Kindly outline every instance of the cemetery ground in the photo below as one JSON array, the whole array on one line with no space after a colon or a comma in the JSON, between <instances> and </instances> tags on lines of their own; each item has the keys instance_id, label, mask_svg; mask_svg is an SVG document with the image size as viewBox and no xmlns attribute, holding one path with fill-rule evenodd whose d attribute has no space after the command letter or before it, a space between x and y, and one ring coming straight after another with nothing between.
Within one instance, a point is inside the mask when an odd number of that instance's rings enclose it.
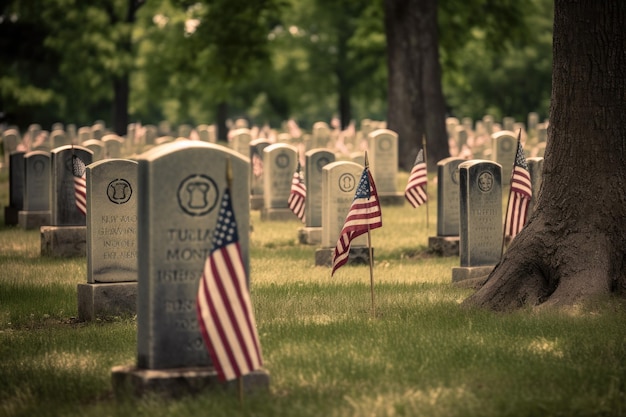
<instances>
[{"instance_id":1,"label":"cemetery ground","mask_svg":"<svg viewBox=\"0 0 626 417\"><path fill-rule=\"evenodd\" d=\"M115 399L111 390L111 367L136 363L136 317L115 317L89 322L78 322L76 285L86 281L86 258L58 259L40 257L40 232L0 226L0 416L277 416L626 416L626 310L623 302L607 299L563 311L525 310L507 314L461 308L460 302L474 290L451 284L451 268L459 265L458 257L439 257L427 253L428 234L435 234L436 201L430 189L430 225L426 226L426 207L383 207L383 228L372 231L376 317L372 317L368 266L344 266L331 278L329 268L314 266L314 247L297 244L298 221L262 222L258 211L251 214L251 292L265 363L271 378L269 391L245 396L241 406L235 388L178 399L155 397ZM0 204L8 204L7 176L0 178ZM404 184L408 175L400 173L399 184Z\"/></svg>"}]
</instances>

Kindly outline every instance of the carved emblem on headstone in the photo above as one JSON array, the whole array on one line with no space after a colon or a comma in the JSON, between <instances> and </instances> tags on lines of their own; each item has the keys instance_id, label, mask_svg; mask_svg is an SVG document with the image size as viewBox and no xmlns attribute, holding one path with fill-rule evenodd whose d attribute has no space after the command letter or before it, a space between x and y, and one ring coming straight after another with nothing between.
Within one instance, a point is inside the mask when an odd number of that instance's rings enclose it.
<instances>
[{"instance_id":1,"label":"carved emblem on headstone","mask_svg":"<svg viewBox=\"0 0 626 417\"><path fill-rule=\"evenodd\" d=\"M488 192L492 190L494 180L493 178L493 174L487 171L486 171L479 174L478 179L478 186L480 190L484 192Z\"/></svg>"},{"instance_id":2,"label":"carved emblem on headstone","mask_svg":"<svg viewBox=\"0 0 626 417\"><path fill-rule=\"evenodd\" d=\"M276 158L276 166L277 166L282 169L287 168L289 165L290 159L288 155L284 154L279 154Z\"/></svg>"},{"instance_id":3,"label":"carved emblem on headstone","mask_svg":"<svg viewBox=\"0 0 626 417\"><path fill-rule=\"evenodd\" d=\"M345 173L339 177L339 187L342 191L347 192L354 190L356 183L354 176L348 173Z\"/></svg>"},{"instance_id":4,"label":"carved emblem on headstone","mask_svg":"<svg viewBox=\"0 0 626 417\"><path fill-rule=\"evenodd\" d=\"M218 196L218 190L214 181L205 175L195 174L188 177L180 183L178 190L178 199L179 205L184 212L192 216L201 216L206 214L213 210L217 204Z\"/></svg>"},{"instance_id":5,"label":"carved emblem on headstone","mask_svg":"<svg viewBox=\"0 0 626 417\"><path fill-rule=\"evenodd\" d=\"M110 201L116 204L123 204L129 201L132 194L132 188L130 184L127 180L119 178L121 179L116 179L110 182L107 188L107 195Z\"/></svg>"}]
</instances>

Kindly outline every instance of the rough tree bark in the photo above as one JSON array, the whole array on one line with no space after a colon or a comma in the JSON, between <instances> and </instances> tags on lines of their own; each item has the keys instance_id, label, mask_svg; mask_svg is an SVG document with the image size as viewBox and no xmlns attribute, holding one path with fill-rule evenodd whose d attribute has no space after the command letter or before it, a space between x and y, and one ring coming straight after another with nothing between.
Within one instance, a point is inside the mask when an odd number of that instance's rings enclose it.
<instances>
[{"instance_id":1,"label":"rough tree bark","mask_svg":"<svg viewBox=\"0 0 626 417\"><path fill-rule=\"evenodd\" d=\"M388 98L387 127L399 134L399 168L407 171L411 170L418 151L422 146L422 138L425 134L428 142L428 162L429 170L436 170L436 162L449 156L448 141L445 125L445 107L441 85L441 74L438 51L437 0L385 0L385 27L387 48L388 84Z\"/></svg>"},{"instance_id":2,"label":"rough tree bark","mask_svg":"<svg viewBox=\"0 0 626 417\"><path fill-rule=\"evenodd\" d=\"M612 293L622 296L626 295L626 48L626 3L622 0L555 0L553 43L553 67L550 124L544 162L543 182L535 211L525 228L514 239L502 259L479 290L465 301L465 305L486 307L495 310L508 310L528 306L567 306Z\"/></svg>"}]
</instances>

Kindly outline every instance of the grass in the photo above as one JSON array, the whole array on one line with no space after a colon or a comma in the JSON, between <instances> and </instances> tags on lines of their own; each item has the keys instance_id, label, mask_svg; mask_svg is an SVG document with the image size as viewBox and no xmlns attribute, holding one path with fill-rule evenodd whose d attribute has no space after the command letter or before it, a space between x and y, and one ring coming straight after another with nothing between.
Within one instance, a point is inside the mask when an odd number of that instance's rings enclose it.
<instances>
[{"instance_id":1,"label":"grass","mask_svg":"<svg viewBox=\"0 0 626 417\"><path fill-rule=\"evenodd\" d=\"M451 285L451 267L458 265L458 258L431 257L426 253L428 230L435 233L433 214L427 227L424 208L383 207L383 228L371 231L376 263L374 271L376 316L372 318L368 267L344 266L331 279L329 268L314 266L314 247L297 244L298 222L261 222L257 212L252 212L251 261L252 296L266 367L271 376L270 392L248 396L242 409L235 394L228 391L174 400L150 397L117 401L112 397L111 367L136 362L136 323L134 317L117 317L86 323L77 322L76 285L86 281L86 259L52 259L39 256L39 233L4 227L0 231L0 416L233 416L417 416L440 417L465 416L626 416L626 311L623 301L609 299L563 311L523 311L507 314L461 308L460 303L472 291ZM0 189L2 204L7 202L6 179Z\"/></svg>"}]
</instances>

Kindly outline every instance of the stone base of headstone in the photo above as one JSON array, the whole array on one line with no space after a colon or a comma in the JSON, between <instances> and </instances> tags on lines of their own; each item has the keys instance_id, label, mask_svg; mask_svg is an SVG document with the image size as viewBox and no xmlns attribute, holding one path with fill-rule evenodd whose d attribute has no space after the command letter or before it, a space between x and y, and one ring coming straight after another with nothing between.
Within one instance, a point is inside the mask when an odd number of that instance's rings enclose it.
<instances>
[{"instance_id":1,"label":"stone base of headstone","mask_svg":"<svg viewBox=\"0 0 626 417\"><path fill-rule=\"evenodd\" d=\"M453 283L471 279L475 279L485 277L491 273L495 266L491 264L491 266L462 267L452 267L452 281Z\"/></svg>"},{"instance_id":2,"label":"stone base of headstone","mask_svg":"<svg viewBox=\"0 0 626 417\"><path fill-rule=\"evenodd\" d=\"M404 193L400 193L396 192L397 193L378 193L378 198L381 205L390 206L403 206L406 200Z\"/></svg>"},{"instance_id":3,"label":"stone base of headstone","mask_svg":"<svg viewBox=\"0 0 626 417\"><path fill-rule=\"evenodd\" d=\"M349 253L347 265L369 265L370 260L369 249L366 247L351 247ZM332 259L334 252L334 247L332 248L318 248L315 253L315 266L325 266L332 267ZM372 258L374 255L374 248L372 248Z\"/></svg>"},{"instance_id":4,"label":"stone base of headstone","mask_svg":"<svg viewBox=\"0 0 626 417\"><path fill-rule=\"evenodd\" d=\"M322 227L305 227L298 230L298 239L299 243L303 244L312 245L319 245L322 240Z\"/></svg>"},{"instance_id":5,"label":"stone base of headstone","mask_svg":"<svg viewBox=\"0 0 626 417\"><path fill-rule=\"evenodd\" d=\"M55 257L69 257L86 256L86 226L43 226L40 228L41 236L41 255Z\"/></svg>"},{"instance_id":6,"label":"stone base of headstone","mask_svg":"<svg viewBox=\"0 0 626 417\"><path fill-rule=\"evenodd\" d=\"M261 211L261 220L273 221L275 220L279 221L296 220L298 219L292 211L288 208L263 208Z\"/></svg>"},{"instance_id":7,"label":"stone base of headstone","mask_svg":"<svg viewBox=\"0 0 626 417\"><path fill-rule=\"evenodd\" d=\"M4 209L4 213L5 225L18 225L19 221L19 210L15 208L10 206L6 206Z\"/></svg>"},{"instance_id":8,"label":"stone base of headstone","mask_svg":"<svg viewBox=\"0 0 626 417\"><path fill-rule=\"evenodd\" d=\"M98 318L102 318L118 316L135 315L137 311L137 282L121 282L117 283L86 283L78 284L77 288L78 302L78 318L82 321L92 321Z\"/></svg>"},{"instance_id":9,"label":"stone base of headstone","mask_svg":"<svg viewBox=\"0 0 626 417\"><path fill-rule=\"evenodd\" d=\"M428 246L430 251L435 253L441 256L459 256L459 246L460 238L457 236L431 236L428 240Z\"/></svg>"},{"instance_id":10,"label":"stone base of headstone","mask_svg":"<svg viewBox=\"0 0 626 417\"><path fill-rule=\"evenodd\" d=\"M264 200L263 196L258 196L252 195L250 198L250 204L251 210L262 210L264 206Z\"/></svg>"},{"instance_id":11,"label":"stone base of headstone","mask_svg":"<svg viewBox=\"0 0 626 417\"><path fill-rule=\"evenodd\" d=\"M46 225L50 223L50 211L19 211L18 218L18 222L20 227L27 230L38 229L42 226Z\"/></svg>"},{"instance_id":12,"label":"stone base of headstone","mask_svg":"<svg viewBox=\"0 0 626 417\"><path fill-rule=\"evenodd\" d=\"M119 399L124 399L132 396L141 398L147 395L154 395L160 397L174 398L220 390L238 390L238 380L223 382L218 379L217 373L213 367L203 367L168 369L155 370L141 369L134 366L117 366L112 369L112 386L115 397ZM243 376L243 390L245 395L263 391L269 391L270 376L265 370L258 370Z\"/></svg>"}]
</instances>

